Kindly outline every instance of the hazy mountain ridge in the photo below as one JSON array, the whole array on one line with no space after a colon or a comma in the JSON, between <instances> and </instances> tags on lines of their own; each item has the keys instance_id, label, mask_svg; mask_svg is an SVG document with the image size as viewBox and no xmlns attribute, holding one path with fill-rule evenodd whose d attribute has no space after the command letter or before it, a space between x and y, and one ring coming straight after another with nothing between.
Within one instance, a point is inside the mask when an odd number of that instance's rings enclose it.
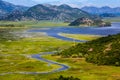
<instances>
[{"instance_id":1,"label":"hazy mountain ridge","mask_svg":"<svg viewBox=\"0 0 120 80\"><path fill-rule=\"evenodd\" d=\"M120 7L118 7L112 8L108 6L100 7L100 8L92 6L86 6L82 8L81 9L89 13L96 14L100 14L107 13L116 14L120 13Z\"/></svg>"},{"instance_id":2,"label":"hazy mountain ridge","mask_svg":"<svg viewBox=\"0 0 120 80\"><path fill-rule=\"evenodd\" d=\"M99 8L95 7L83 7L82 9L76 8L74 8L65 4L59 5L59 6L47 4L40 4L30 7L30 8L22 6L15 5L4 1L0 0L0 18L1 18L0 20L55 20L68 21L72 21L78 18L85 17L90 18L88 17L92 17L94 16L90 14L98 14L102 17L107 16L114 17L112 16L120 15L120 7L115 8L111 8L107 6Z\"/></svg>"},{"instance_id":3,"label":"hazy mountain ridge","mask_svg":"<svg viewBox=\"0 0 120 80\"><path fill-rule=\"evenodd\" d=\"M52 6L52 5L48 7L49 6L45 6L40 4L35 6L34 6L29 9L29 10L25 12L26 15L24 16L31 17L38 20L44 20L44 19L48 20L46 19L51 20L69 20L74 19L78 17L85 16L89 17L90 15L87 13L77 8L73 8L69 6L64 4L59 6Z\"/></svg>"},{"instance_id":4,"label":"hazy mountain ridge","mask_svg":"<svg viewBox=\"0 0 120 80\"><path fill-rule=\"evenodd\" d=\"M23 11L27 10L28 8L29 7L22 6L11 4L11 3L0 0L0 16L4 16L9 13L11 13L11 12L16 10Z\"/></svg>"}]
</instances>

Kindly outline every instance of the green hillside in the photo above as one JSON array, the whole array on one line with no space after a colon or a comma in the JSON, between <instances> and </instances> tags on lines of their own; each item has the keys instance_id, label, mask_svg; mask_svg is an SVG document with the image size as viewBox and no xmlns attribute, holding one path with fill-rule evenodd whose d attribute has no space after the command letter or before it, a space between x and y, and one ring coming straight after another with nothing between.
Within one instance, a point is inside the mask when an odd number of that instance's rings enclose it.
<instances>
[{"instance_id":1,"label":"green hillside","mask_svg":"<svg viewBox=\"0 0 120 80\"><path fill-rule=\"evenodd\" d=\"M119 48L120 42L120 34L116 34L118 35L110 35L106 37L104 37L91 41L84 43L80 44L82 43L80 43L75 46L73 46L70 48L62 51L62 52L56 54L63 56L61 57L85 57L87 62L96 63L94 64L103 65L111 65L120 66L120 46Z\"/></svg>"}]
</instances>

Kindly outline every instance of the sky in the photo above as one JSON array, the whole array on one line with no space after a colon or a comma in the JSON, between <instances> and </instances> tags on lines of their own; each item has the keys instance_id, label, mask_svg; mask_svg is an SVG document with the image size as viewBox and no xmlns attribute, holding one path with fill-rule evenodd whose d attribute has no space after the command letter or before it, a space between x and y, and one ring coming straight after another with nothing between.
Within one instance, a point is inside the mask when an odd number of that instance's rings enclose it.
<instances>
[{"instance_id":1,"label":"sky","mask_svg":"<svg viewBox=\"0 0 120 80\"><path fill-rule=\"evenodd\" d=\"M67 4L73 7L78 7L89 6L93 6L100 7L105 6L116 7L120 7L120 0L3 0L5 1L13 3L17 5L32 6L38 4L51 4L58 5L63 4Z\"/></svg>"}]
</instances>

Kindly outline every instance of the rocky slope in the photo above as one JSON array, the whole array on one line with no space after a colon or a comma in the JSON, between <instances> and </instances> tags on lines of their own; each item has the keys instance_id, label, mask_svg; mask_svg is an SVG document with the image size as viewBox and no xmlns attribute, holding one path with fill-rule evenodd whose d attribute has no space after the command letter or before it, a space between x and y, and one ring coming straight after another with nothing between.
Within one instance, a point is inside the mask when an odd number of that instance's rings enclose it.
<instances>
[{"instance_id":1,"label":"rocky slope","mask_svg":"<svg viewBox=\"0 0 120 80\"><path fill-rule=\"evenodd\" d=\"M14 16L14 19L13 18L11 15L14 15L12 14L8 15L10 17L6 17L5 20L13 20L15 19L22 20L56 20L67 21L71 21L77 19L79 17L94 17L92 16L88 13L84 11L81 11L83 10L77 8L73 8L69 6L64 4L64 5L57 6L51 5L43 5L39 4L37 5L36 5L28 9L28 10L23 13L23 15L19 14L21 15L18 14L13 14L15 15L18 16L15 18ZM17 18L19 16L20 17L19 19Z\"/></svg>"},{"instance_id":2,"label":"rocky slope","mask_svg":"<svg viewBox=\"0 0 120 80\"><path fill-rule=\"evenodd\" d=\"M85 26L99 26L100 27L111 26L111 23L110 22L106 22L102 21L99 17L91 18L81 17L83 18L79 18L69 24L71 26L82 26L80 25Z\"/></svg>"}]
</instances>

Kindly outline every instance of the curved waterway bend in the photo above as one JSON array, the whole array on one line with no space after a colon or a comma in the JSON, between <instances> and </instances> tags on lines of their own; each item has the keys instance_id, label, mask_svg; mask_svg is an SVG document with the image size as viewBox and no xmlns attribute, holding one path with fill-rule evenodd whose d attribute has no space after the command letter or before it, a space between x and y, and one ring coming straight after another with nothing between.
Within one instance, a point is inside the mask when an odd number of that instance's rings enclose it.
<instances>
[{"instance_id":1,"label":"curved waterway bend","mask_svg":"<svg viewBox=\"0 0 120 80\"><path fill-rule=\"evenodd\" d=\"M83 34L95 35L106 36L120 33L120 22L118 23L114 23L116 22L112 23L112 26L104 27L57 27L51 28L44 30L40 28L38 28L27 30L27 32L37 33L38 32L44 32L49 36L54 37L58 39L69 41L82 42L87 42L84 40L78 40L71 38L66 37L59 35L59 33L63 33L74 34L81 34L85 35Z\"/></svg>"},{"instance_id":2,"label":"curved waterway bend","mask_svg":"<svg viewBox=\"0 0 120 80\"><path fill-rule=\"evenodd\" d=\"M62 71L69 69L69 65L68 67L67 65L56 62L49 60L48 60L44 58L42 58L43 55L54 54L56 52L43 52L45 53L37 54L30 55L31 58L41 61L45 62L49 64L54 64L62 67L60 67L60 68L52 70L53 71L43 72L24 72L26 71L22 72L21 71L19 72L11 72L1 73L0 75L3 76L1 75L14 74L49 74Z\"/></svg>"}]
</instances>

